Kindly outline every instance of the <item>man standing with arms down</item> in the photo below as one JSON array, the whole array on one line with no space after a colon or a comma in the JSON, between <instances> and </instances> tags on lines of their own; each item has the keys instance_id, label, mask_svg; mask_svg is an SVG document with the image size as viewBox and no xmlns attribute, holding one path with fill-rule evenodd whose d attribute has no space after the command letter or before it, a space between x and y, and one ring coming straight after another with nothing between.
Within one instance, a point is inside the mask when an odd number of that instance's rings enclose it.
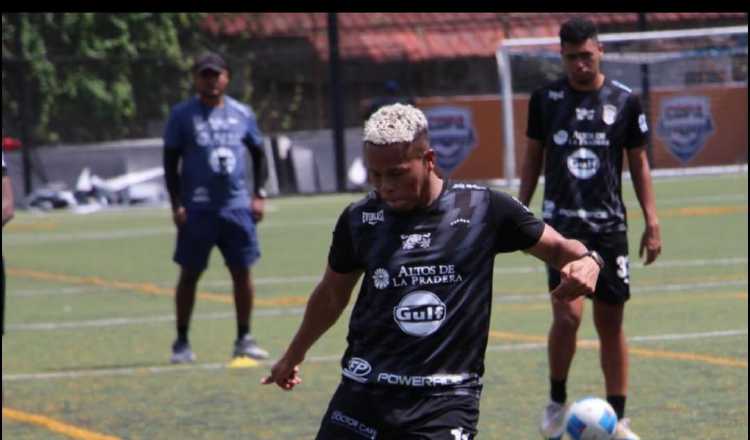
<instances>
[{"instance_id":1,"label":"man standing with arms down","mask_svg":"<svg viewBox=\"0 0 750 440\"><path fill-rule=\"evenodd\" d=\"M621 195L621 182L623 151L627 154L632 180L646 223L639 250L640 257L646 252L645 265L652 263L661 252L661 240L646 149L648 127L638 99L629 88L614 80L606 79L599 66L603 54L594 23L586 19L574 18L563 24L560 30L562 64L567 76L534 92L530 100L527 132L528 146L523 165L519 198L522 203L530 204L543 164L545 176L543 219L564 235L582 241L588 248L597 250L604 259L605 265L593 296L594 321L600 340L600 360L605 379L607 398L619 417L615 440L636 440L640 438L629 429L629 420L624 418L627 389L628 359L627 345L622 325L624 304L630 297L626 212ZM551 399L543 414L541 428L543 437L555 439L561 430L567 394L566 382L576 347L576 336L583 310L583 297L570 301L559 301L552 297L553 320L548 337L548 357L550 369ZM560 281L560 273L554 268L548 267L548 287L553 291Z\"/></svg>"},{"instance_id":2,"label":"man standing with arms down","mask_svg":"<svg viewBox=\"0 0 750 440\"><path fill-rule=\"evenodd\" d=\"M4 160L4 151L2 154L2 228L14 217L14 200L10 177L8 176L6 164ZM2 278L1 280L2 284L0 287L2 295L1 303L2 309L0 312L1 316L0 326L2 330L2 336L4 336L4 316L5 294L5 277L4 256L2 256L0 260L2 264ZM2 395L4 401L4 391Z\"/></svg>"},{"instance_id":3,"label":"man standing with arms down","mask_svg":"<svg viewBox=\"0 0 750 440\"><path fill-rule=\"evenodd\" d=\"M290 390L301 382L298 372L308 350L336 321L348 304L355 284L364 274L349 325L348 347L342 359L342 380L322 420L317 439L398 439L417 438L468 440L476 437L485 353L489 331L494 257L497 253L523 250L560 269L564 280L552 295L563 300L593 291L600 267L596 259L579 241L565 239L510 196L475 185L445 182L436 172L436 152L429 147L427 121L423 113L411 105L394 104L380 108L366 122L364 132L364 156L373 192L344 209L334 230L325 273L309 299L301 325L284 354L261 382Z\"/></svg>"},{"instance_id":4,"label":"man standing with arms down","mask_svg":"<svg viewBox=\"0 0 750 440\"><path fill-rule=\"evenodd\" d=\"M174 223L177 227L177 241L174 260L181 268L176 289L176 314L177 338L172 347L171 363L192 362L195 358L188 340L188 328L195 300L197 283L208 262L209 255L214 245L220 249L232 278L237 325L237 338L234 345L233 357L268 358L268 353L259 347L250 333L250 323L254 294L250 267L260 256L255 224L263 218L267 166L261 135L253 112L249 107L224 94L229 81L230 72L224 60L218 54L208 53L199 58L193 66L193 77L197 95L175 106L166 125L164 140L164 160L165 178L171 202ZM246 183L246 151L252 155L254 194L251 198Z\"/></svg>"}]
</instances>

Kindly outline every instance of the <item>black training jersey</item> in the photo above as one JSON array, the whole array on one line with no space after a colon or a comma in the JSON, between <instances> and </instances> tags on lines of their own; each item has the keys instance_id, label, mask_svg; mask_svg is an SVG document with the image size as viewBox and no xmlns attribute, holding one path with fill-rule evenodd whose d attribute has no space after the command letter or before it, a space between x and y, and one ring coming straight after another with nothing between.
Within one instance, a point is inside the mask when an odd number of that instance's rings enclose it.
<instances>
[{"instance_id":1,"label":"black training jersey","mask_svg":"<svg viewBox=\"0 0 750 440\"><path fill-rule=\"evenodd\" d=\"M407 213L393 212L373 192L344 210L337 223L329 256L329 266L341 274L363 269L364 275L360 291L352 312L347 340L348 347L342 360L343 376L360 383L398 387L433 394L479 392L490 321L494 255L529 248L539 240L544 226L525 206L510 196L475 185L446 182L438 199L427 208Z\"/></svg>"},{"instance_id":2,"label":"black training jersey","mask_svg":"<svg viewBox=\"0 0 750 440\"><path fill-rule=\"evenodd\" d=\"M648 129L639 99L627 87L616 81L606 80L598 91L578 92L571 87L565 77L533 92L529 105L527 137L541 141L545 151L545 185L542 218L557 230L569 234L626 231L626 213L621 194L621 182L623 150L640 147L647 143Z\"/></svg>"}]
</instances>

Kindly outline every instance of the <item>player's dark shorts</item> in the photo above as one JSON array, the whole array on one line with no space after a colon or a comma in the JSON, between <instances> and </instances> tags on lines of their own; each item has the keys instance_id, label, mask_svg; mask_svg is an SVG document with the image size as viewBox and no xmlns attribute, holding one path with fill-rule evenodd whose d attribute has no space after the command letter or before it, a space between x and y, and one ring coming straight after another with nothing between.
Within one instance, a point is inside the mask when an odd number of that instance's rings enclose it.
<instances>
[{"instance_id":1,"label":"player's dark shorts","mask_svg":"<svg viewBox=\"0 0 750 440\"><path fill-rule=\"evenodd\" d=\"M613 233L579 236L562 233L565 237L581 241L585 246L598 252L605 261L605 267L600 273L594 297L598 300L611 304L623 304L630 298L629 279L628 241L626 232L613 232ZM560 276L558 271L548 266L548 285L550 290L554 289L560 282Z\"/></svg>"},{"instance_id":2,"label":"player's dark shorts","mask_svg":"<svg viewBox=\"0 0 750 440\"><path fill-rule=\"evenodd\" d=\"M395 392L384 387L364 385L343 378L341 383L334 394L322 421L316 440L405 440L410 439L459 440L470 440L476 437L479 414L479 396L475 393L468 395L451 395L431 396L409 390Z\"/></svg>"},{"instance_id":3,"label":"player's dark shorts","mask_svg":"<svg viewBox=\"0 0 750 440\"><path fill-rule=\"evenodd\" d=\"M198 271L205 269L208 263L210 253L215 244L219 248L224 258L226 265L232 267L246 267L252 265L260 256L259 246L254 222L249 208L237 208L217 211L203 210L192 210L187 212L187 222L178 229L176 249L173 258L175 262L186 268Z\"/></svg>"}]
</instances>

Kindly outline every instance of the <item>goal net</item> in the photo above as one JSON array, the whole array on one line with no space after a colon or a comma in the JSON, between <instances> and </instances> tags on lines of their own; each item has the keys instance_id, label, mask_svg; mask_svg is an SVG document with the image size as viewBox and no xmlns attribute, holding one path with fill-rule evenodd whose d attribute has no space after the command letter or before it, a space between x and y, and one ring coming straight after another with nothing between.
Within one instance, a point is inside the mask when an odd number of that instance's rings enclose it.
<instances>
[{"instance_id":1,"label":"goal net","mask_svg":"<svg viewBox=\"0 0 750 440\"><path fill-rule=\"evenodd\" d=\"M654 167L673 167L747 163L747 74L748 43L746 26L611 34L599 34L604 50L602 70L606 76L626 85L640 96L651 130L649 153ZM563 76L559 37L525 39L510 39L502 41L496 53L500 76L502 107L502 126L504 145L504 177L509 180L517 175L524 146L528 100L532 91Z\"/></svg>"}]
</instances>

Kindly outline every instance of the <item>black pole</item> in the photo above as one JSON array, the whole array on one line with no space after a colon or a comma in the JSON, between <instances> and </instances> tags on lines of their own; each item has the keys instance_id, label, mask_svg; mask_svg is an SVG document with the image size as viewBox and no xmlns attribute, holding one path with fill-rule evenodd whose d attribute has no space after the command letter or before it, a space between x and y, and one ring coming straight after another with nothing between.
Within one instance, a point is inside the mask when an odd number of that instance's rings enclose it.
<instances>
[{"instance_id":1,"label":"black pole","mask_svg":"<svg viewBox=\"0 0 750 440\"><path fill-rule=\"evenodd\" d=\"M346 172L343 118L343 96L342 85L340 77L340 65L338 36L337 13L328 13L328 33L330 61L330 80L333 135L336 163L336 175L337 189L340 193L346 190L345 180Z\"/></svg>"},{"instance_id":2,"label":"black pole","mask_svg":"<svg viewBox=\"0 0 750 440\"><path fill-rule=\"evenodd\" d=\"M21 35L22 33L22 21L21 13L15 14L16 28L15 43L16 47L18 68L17 67L19 98L19 121L22 161L24 194L28 196L32 191L30 150L31 146L28 124L30 97L28 80L31 76L27 74L27 62L24 55Z\"/></svg>"},{"instance_id":3,"label":"black pole","mask_svg":"<svg viewBox=\"0 0 750 440\"><path fill-rule=\"evenodd\" d=\"M641 77L641 83L642 95L641 99L646 120L650 130L649 136L646 147L647 157L649 165L653 165L653 151L652 140L651 142L653 128L651 115L650 98L650 78L649 63L643 63L640 65ZM648 27L646 13L638 13L638 28L640 32L646 32Z\"/></svg>"}]
</instances>

